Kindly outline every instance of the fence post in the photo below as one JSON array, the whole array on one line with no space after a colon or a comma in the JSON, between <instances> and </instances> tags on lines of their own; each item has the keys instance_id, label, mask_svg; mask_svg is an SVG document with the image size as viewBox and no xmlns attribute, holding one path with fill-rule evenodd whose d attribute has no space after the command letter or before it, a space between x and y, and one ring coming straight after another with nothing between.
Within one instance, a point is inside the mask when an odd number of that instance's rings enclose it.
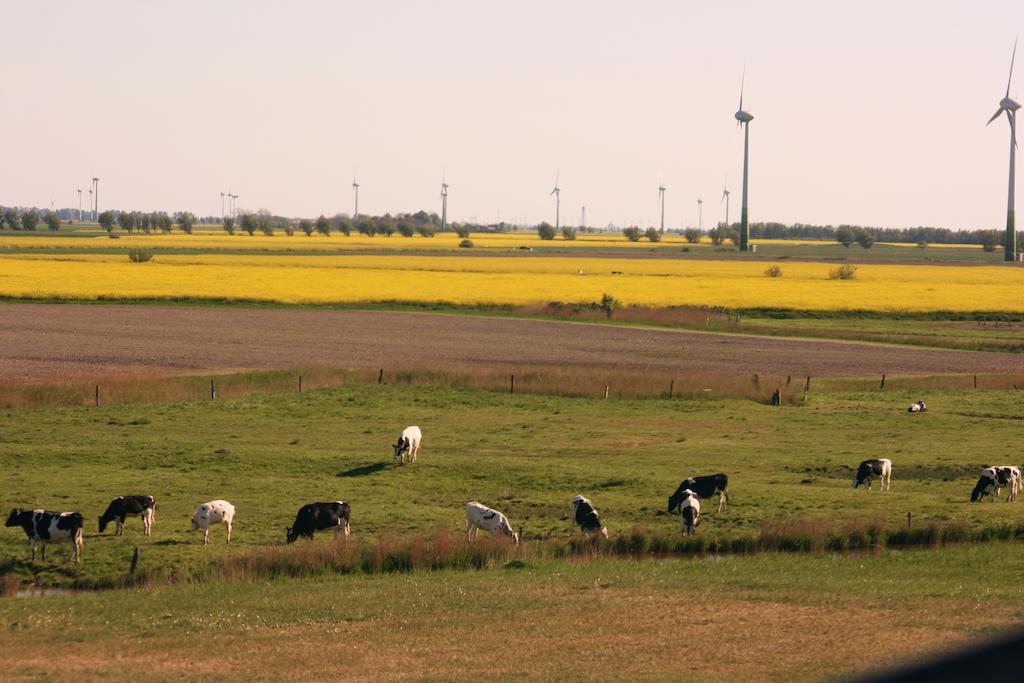
<instances>
[{"instance_id":1,"label":"fence post","mask_svg":"<svg viewBox=\"0 0 1024 683\"><path fill-rule=\"evenodd\" d=\"M302 375L298 375L298 393L302 393L303 389L303 380Z\"/></svg>"},{"instance_id":2,"label":"fence post","mask_svg":"<svg viewBox=\"0 0 1024 683\"><path fill-rule=\"evenodd\" d=\"M134 574L138 563L140 552L139 548L135 546L132 556L129 569L129 575Z\"/></svg>"},{"instance_id":3,"label":"fence post","mask_svg":"<svg viewBox=\"0 0 1024 683\"><path fill-rule=\"evenodd\" d=\"M382 367L379 371L378 380L378 384L383 384L384 370Z\"/></svg>"},{"instance_id":4,"label":"fence post","mask_svg":"<svg viewBox=\"0 0 1024 683\"><path fill-rule=\"evenodd\" d=\"M908 531L912 529L912 513L908 511L907 516L907 527Z\"/></svg>"},{"instance_id":5,"label":"fence post","mask_svg":"<svg viewBox=\"0 0 1024 683\"><path fill-rule=\"evenodd\" d=\"M607 400L609 396L609 389L610 389L609 385L606 385L604 391L604 399Z\"/></svg>"},{"instance_id":6,"label":"fence post","mask_svg":"<svg viewBox=\"0 0 1024 683\"><path fill-rule=\"evenodd\" d=\"M811 377L806 375L806 380L803 392L803 400L806 402L809 391L811 381Z\"/></svg>"},{"instance_id":7,"label":"fence post","mask_svg":"<svg viewBox=\"0 0 1024 683\"><path fill-rule=\"evenodd\" d=\"M514 394L515 392L515 375L511 373L510 378L510 394Z\"/></svg>"},{"instance_id":8,"label":"fence post","mask_svg":"<svg viewBox=\"0 0 1024 683\"><path fill-rule=\"evenodd\" d=\"M210 385L210 399L215 401L216 397L216 391L215 380L211 378Z\"/></svg>"},{"instance_id":9,"label":"fence post","mask_svg":"<svg viewBox=\"0 0 1024 683\"><path fill-rule=\"evenodd\" d=\"M791 375L787 375L786 386L788 390L789 385L790 387L791 381Z\"/></svg>"},{"instance_id":10,"label":"fence post","mask_svg":"<svg viewBox=\"0 0 1024 683\"><path fill-rule=\"evenodd\" d=\"M976 373L973 377L973 388L976 389L977 389L977 377Z\"/></svg>"},{"instance_id":11,"label":"fence post","mask_svg":"<svg viewBox=\"0 0 1024 683\"><path fill-rule=\"evenodd\" d=\"M95 387L95 406L100 406L100 386L97 384Z\"/></svg>"},{"instance_id":12,"label":"fence post","mask_svg":"<svg viewBox=\"0 0 1024 683\"><path fill-rule=\"evenodd\" d=\"M881 377L880 388L880 390L884 390L886 378L886 375L883 373Z\"/></svg>"},{"instance_id":13,"label":"fence post","mask_svg":"<svg viewBox=\"0 0 1024 683\"><path fill-rule=\"evenodd\" d=\"M774 392L771 399L771 405L776 406L781 406L781 394L780 389L777 388Z\"/></svg>"},{"instance_id":14,"label":"fence post","mask_svg":"<svg viewBox=\"0 0 1024 683\"><path fill-rule=\"evenodd\" d=\"M670 381L669 396L669 398L673 398L674 394L674 379Z\"/></svg>"}]
</instances>

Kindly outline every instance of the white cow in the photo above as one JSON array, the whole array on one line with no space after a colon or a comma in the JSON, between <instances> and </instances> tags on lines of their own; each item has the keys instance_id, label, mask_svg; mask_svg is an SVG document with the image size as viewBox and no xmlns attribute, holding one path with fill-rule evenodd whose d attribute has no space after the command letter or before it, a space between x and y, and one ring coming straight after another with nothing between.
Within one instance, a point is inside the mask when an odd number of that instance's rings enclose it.
<instances>
[{"instance_id":1,"label":"white cow","mask_svg":"<svg viewBox=\"0 0 1024 683\"><path fill-rule=\"evenodd\" d=\"M466 507L466 518L467 540L475 540L478 530L482 529L493 534L498 533L512 539L513 543L519 544L519 535L512 528L506 516L502 513L492 509L478 502L467 502Z\"/></svg>"},{"instance_id":2,"label":"white cow","mask_svg":"<svg viewBox=\"0 0 1024 683\"><path fill-rule=\"evenodd\" d=\"M199 505L192 519L191 526L192 532L200 529L204 530L204 545L210 543L210 526L220 523L226 524L227 532L227 542L230 544L235 507L230 503L224 500L214 500Z\"/></svg>"},{"instance_id":3,"label":"white cow","mask_svg":"<svg viewBox=\"0 0 1024 683\"><path fill-rule=\"evenodd\" d=\"M923 401L917 401L909 406L908 412L912 413L923 412L927 411L927 404Z\"/></svg>"},{"instance_id":4,"label":"white cow","mask_svg":"<svg viewBox=\"0 0 1024 683\"><path fill-rule=\"evenodd\" d=\"M397 442L394 446L394 458L399 459L402 464L415 462L422 437L421 429L417 426L409 426L403 430Z\"/></svg>"},{"instance_id":5,"label":"white cow","mask_svg":"<svg viewBox=\"0 0 1024 683\"><path fill-rule=\"evenodd\" d=\"M696 526L699 524L700 510L700 504L698 496L692 490L686 489L681 494L679 502L680 514L680 521L681 529L685 535L692 535L695 531Z\"/></svg>"}]
</instances>

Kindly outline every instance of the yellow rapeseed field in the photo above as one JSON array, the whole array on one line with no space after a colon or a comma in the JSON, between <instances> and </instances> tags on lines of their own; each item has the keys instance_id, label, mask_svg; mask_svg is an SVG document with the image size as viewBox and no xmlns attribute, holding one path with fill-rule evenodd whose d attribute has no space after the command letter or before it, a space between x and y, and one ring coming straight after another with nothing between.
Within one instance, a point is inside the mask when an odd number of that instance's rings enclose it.
<instances>
[{"instance_id":1,"label":"yellow rapeseed field","mask_svg":"<svg viewBox=\"0 0 1024 683\"><path fill-rule=\"evenodd\" d=\"M227 254L159 255L149 263L130 263L125 255L69 254L14 254L0 256L0 296L13 297L89 299L102 298L201 298L269 301L287 303L343 303L396 301L463 304L523 304L596 301L606 292L627 304L716 306L734 308L772 307L809 310L942 311L985 311L1024 312L1024 268L996 266L859 265L855 280L828 280L833 264L806 262L775 262L784 270L781 278L766 277L763 272L772 262L712 260L512 256L343 255Z\"/></svg>"}]
</instances>

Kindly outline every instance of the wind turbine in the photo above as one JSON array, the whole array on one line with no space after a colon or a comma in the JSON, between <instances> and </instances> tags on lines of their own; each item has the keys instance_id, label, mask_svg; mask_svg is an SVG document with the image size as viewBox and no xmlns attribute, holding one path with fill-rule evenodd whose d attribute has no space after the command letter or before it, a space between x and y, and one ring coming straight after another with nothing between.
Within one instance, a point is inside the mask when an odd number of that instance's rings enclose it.
<instances>
[{"instance_id":1,"label":"wind turbine","mask_svg":"<svg viewBox=\"0 0 1024 683\"><path fill-rule=\"evenodd\" d=\"M225 215L225 193L221 191L220 195L221 199L222 217L222 222L223 222Z\"/></svg>"},{"instance_id":2,"label":"wind turbine","mask_svg":"<svg viewBox=\"0 0 1024 683\"><path fill-rule=\"evenodd\" d=\"M354 207L353 220L356 220L358 217L358 192L359 186L354 173L353 179L352 186L354 193Z\"/></svg>"},{"instance_id":3,"label":"wind turbine","mask_svg":"<svg viewBox=\"0 0 1024 683\"><path fill-rule=\"evenodd\" d=\"M659 184L659 191L660 216L660 232L664 234L664 224L665 202L665 193L667 189L663 184Z\"/></svg>"},{"instance_id":4,"label":"wind turbine","mask_svg":"<svg viewBox=\"0 0 1024 683\"><path fill-rule=\"evenodd\" d=\"M95 193L93 197L94 203L94 220L98 220L98 183L100 179L97 176L92 178L93 185L95 189Z\"/></svg>"},{"instance_id":5,"label":"wind turbine","mask_svg":"<svg viewBox=\"0 0 1024 683\"><path fill-rule=\"evenodd\" d=\"M726 181L723 191L722 200L725 204L726 209L725 214L725 225L728 229L729 225L729 204L730 192L727 187L727 183Z\"/></svg>"},{"instance_id":6,"label":"wind turbine","mask_svg":"<svg viewBox=\"0 0 1024 683\"><path fill-rule=\"evenodd\" d=\"M560 226L560 189L558 183L560 173L556 172L556 182L553 189L549 195L549 196L554 195L556 198L556 223L555 227L557 231Z\"/></svg>"},{"instance_id":7,"label":"wind turbine","mask_svg":"<svg viewBox=\"0 0 1024 683\"><path fill-rule=\"evenodd\" d=\"M78 220L80 224L82 221L82 191L80 188L77 189L79 206L78 211Z\"/></svg>"},{"instance_id":8,"label":"wind turbine","mask_svg":"<svg viewBox=\"0 0 1024 683\"><path fill-rule=\"evenodd\" d=\"M1013 262L1016 258L1015 205L1014 201L1015 177L1015 154L1017 145L1015 134L1015 126L1016 112L1023 106L1009 96L1017 43L1015 42L1005 96L999 103L999 108L989 120L986 125L990 124L1005 112L1010 123L1010 149L1008 199L1006 230L1004 245L1004 260Z\"/></svg>"},{"instance_id":9,"label":"wind turbine","mask_svg":"<svg viewBox=\"0 0 1024 683\"><path fill-rule=\"evenodd\" d=\"M91 186L88 191L89 195L89 199L90 213L92 213L93 205L93 190ZM95 220L95 218L92 219Z\"/></svg>"},{"instance_id":10,"label":"wind turbine","mask_svg":"<svg viewBox=\"0 0 1024 683\"><path fill-rule=\"evenodd\" d=\"M703 200L699 197L697 201L698 211L698 229L702 231L702 208Z\"/></svg>"},{"instance_id":11,"label":"wind turbine","mask_svg":"<svg viewBox=\"0 0 1024 683\"><path fill-rule=\"evenodd\" d=\"M441 219L441 232L445 232L446 224L447 208L448 186L443 175L441 189L442 208Z\"/></svg>"},{"instance_id":12,"label":"wind turbine","mask_svg":"<svg viewBox=\"0 0 1024 683\"><path fill-rule=\"evenodd\" d=\"M745 68L741 82L741 89L739 107L735 115L738 125L744 127L744 153L741 210L740 235L739 251L743 252L748 251L749 234L748 211L748 172L749 150L749 123L755 118L743 109L743 94L745 82Z\"/></svg>"}]
</instances>

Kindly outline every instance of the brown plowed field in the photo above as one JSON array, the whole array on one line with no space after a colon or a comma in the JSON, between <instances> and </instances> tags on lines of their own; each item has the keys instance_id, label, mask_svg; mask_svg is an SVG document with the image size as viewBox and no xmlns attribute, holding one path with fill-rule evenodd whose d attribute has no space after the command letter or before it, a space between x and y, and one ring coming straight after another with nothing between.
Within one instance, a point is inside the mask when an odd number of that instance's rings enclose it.
<instances>
[{"instance_id":1,"label":"brown plowed field","mask_svg":"<svg viewBox=\"0 0 1024 683\"><path fill-rule=\"evenodd\" d=\"M31 304L0 304L0 381L30 383L79 380L108 375L133 376L174 375L308 367L376 368L388 367L521 369L565 366L674 373L764 373L780 375L845 376L1022 372L1024 360L1020 355L971 352L813 340L732 335L499 318L400 312L153 306Z\"/></svg>"}]
</instances>

